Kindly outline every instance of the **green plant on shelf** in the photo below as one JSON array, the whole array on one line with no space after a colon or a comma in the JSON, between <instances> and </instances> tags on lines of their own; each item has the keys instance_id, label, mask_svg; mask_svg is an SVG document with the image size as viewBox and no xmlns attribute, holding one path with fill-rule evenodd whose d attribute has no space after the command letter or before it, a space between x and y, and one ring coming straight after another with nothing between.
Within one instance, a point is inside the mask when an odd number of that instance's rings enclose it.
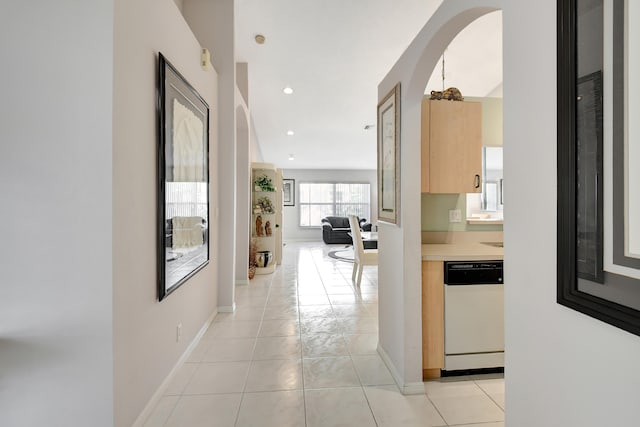
<instances>
[{"instance_id":1,"label":"green plant on shelf","mask_svg":"<svg viewBox=\"0 0 640 427\"><path fill-rule=\"evenodd\" d=\"M274 192L275 188L272 182L272 179L270 178L266 175L262 175L262 176L257 177L254 182L257 191Z\"/></svg>"}]
</instances>

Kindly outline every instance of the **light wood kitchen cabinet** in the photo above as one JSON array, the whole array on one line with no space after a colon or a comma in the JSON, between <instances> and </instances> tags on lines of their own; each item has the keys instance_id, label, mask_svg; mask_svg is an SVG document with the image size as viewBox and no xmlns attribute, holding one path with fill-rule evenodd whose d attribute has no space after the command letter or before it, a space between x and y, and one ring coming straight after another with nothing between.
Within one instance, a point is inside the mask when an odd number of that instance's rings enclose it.
<instances>
[{"instance_id":1,"label":"light wood kitchen cabinet","mask_svg":"<svg viewBox=\"0 0 640 427\"><path fill-rule=\"evenodd\" d=\"M441 261L422 261L422 331L423 337L422 344L423 366L423 375L424 379L440 377L440 370L444 368L444 263Z\"/></svg>"},{"instance_id":2,"label":"light wood kitchen cabinet","mask_svg":"<svg viewBox=\"0 0 640 427\"><path fill-rule=\"evenodd\" d=\"M426 98L422 102L421 150L422 154L422 175L421 188L423 193L481 193L482 159L482 104L478 102L450 101L446 100L433 101Z\"/></svg>"}]
</instances>

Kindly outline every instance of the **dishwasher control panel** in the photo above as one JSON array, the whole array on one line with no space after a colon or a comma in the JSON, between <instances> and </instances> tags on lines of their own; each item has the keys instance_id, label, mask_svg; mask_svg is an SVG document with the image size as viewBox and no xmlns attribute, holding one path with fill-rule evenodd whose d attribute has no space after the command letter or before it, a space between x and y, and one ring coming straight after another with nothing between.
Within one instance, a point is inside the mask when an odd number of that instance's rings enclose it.
<instances>
[{"instance_id":1,"label":"dishwasher control panel","mask_svg":"<svg viewBox=\"0 0 640 427\"><path fill-rule=\"evenodd\" d=\"M444 263L444 283L448 285L492 284L503 284L503 260L492 260L490 261L449 261Z\"/></svg>"}]
</instances>

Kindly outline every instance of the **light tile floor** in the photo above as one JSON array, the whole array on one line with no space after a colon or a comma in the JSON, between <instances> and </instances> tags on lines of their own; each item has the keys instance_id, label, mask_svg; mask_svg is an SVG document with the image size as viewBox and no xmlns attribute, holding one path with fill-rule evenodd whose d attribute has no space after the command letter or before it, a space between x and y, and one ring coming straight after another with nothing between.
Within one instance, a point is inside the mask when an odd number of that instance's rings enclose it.
<instances>
[{"instance_id":1,"label":"light tile floor","mask_svg":"<svg viewBox=\"0 0 640 427\"><path fill-rule=\"evenodd\" d=\"M204 426L259 427L400 426L465 426L504 427L504 381L500 376L455 378L425 383L425 395L404 396L398 392L390 373L377 353L377 267L365 267L361 287L356 290L351 284L352 263L327 257L328 251L340 248L319 243L294 243L285 246L282 264L273 275L257 276L250 285L236 287L237 311L218 314L199 344L179 371L145 425L195 427Z\"/></svg>"}]
</instances>

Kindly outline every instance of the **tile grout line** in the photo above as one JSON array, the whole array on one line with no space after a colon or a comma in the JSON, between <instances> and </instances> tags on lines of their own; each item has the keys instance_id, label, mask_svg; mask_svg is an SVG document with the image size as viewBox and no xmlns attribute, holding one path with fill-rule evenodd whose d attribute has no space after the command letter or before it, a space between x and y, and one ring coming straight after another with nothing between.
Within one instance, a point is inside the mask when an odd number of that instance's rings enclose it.
<instances>
[{"instance_id":1,"label":"tile grout line","mask_svg":"<svg viewBox=\"0 0 640 427\"><path fill-rule=\"evenodd\" d=\"M300 310L299 297L299 278L296 273L296 298L297 296L296 304L297 314L298 312L299 335L301 346L300 360L301 372L302 391L303 401L303 407L304 423L305 427L308 427L307 416L306 389L304 374L304 344L302 336L302 319Z\"/></svg>"},{"instance_id":2,"label":"tile grout line","mask_svg":"<svg viewBox=\"0 0 640 427\"><path fill-rule=\"evenodd\" d=\"M484 394L502 411L503 415L505 411L504 410L495 400L487 391L478 384L477 384L476 380L472 380L477 387L481 389Z\"/></svg>"},{"instance_id":3,"label":"tile grout line","mask_svg":"<svg viewBox=\"0 0 640 427\"><path fill-rule=\"evenodd\" d=\"M254 362L255 352L257 345L257 340L259 336L262 329L266 308L274 278L276 273L274 272L269 281L268 284L267 298L265 300L264 305L262 309L262 314L259 322L259 326L254 341L249 363L249 367L245 376L239 404L236 413L235 421L234 422L234 426L237 426L239 419L240 413L244 399L246 391L249 375ZM246 292L250 292L250 288L249 290Z\"/></svg>"}]
</instances>

